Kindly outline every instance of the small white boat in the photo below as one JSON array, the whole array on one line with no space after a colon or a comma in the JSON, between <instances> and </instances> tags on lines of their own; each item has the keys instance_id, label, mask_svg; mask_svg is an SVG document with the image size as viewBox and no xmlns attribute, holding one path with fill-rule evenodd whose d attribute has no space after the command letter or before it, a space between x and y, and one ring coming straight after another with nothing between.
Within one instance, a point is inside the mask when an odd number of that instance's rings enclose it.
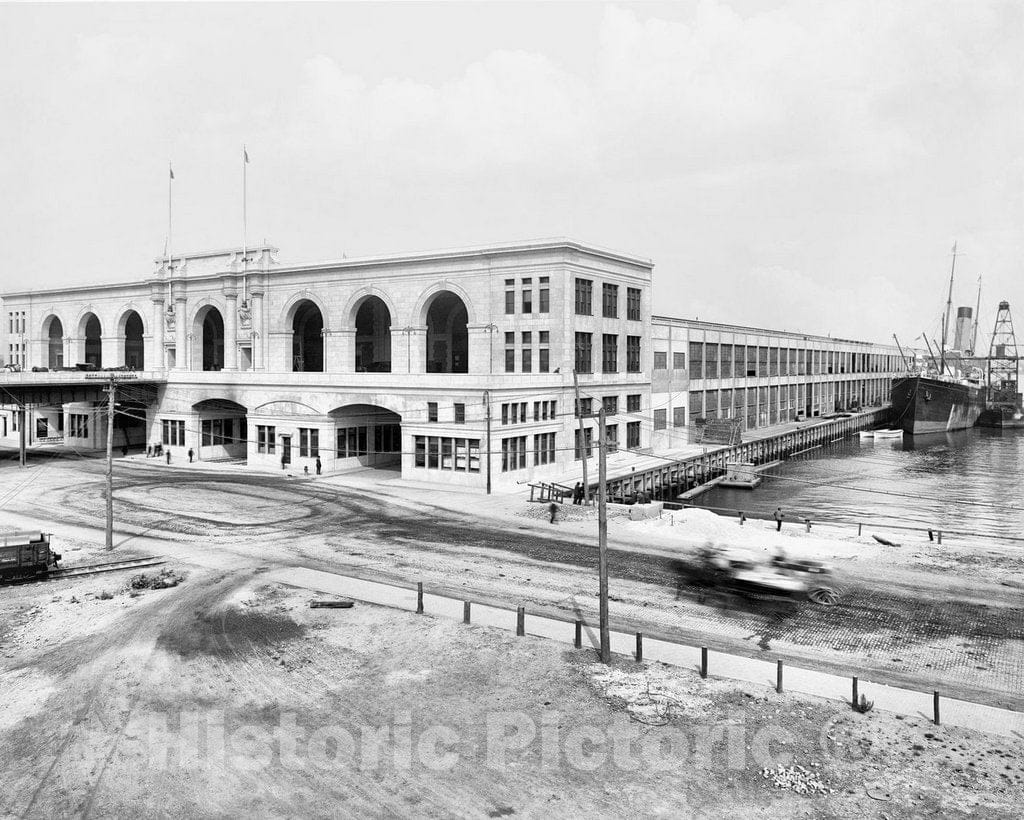
<instances>
[{"instance_id":1,"label":"small white boat","mask_svg":"<svg viewBox=\"0 0 1024 820\"><path fill-rule=\"evenodd\" d=\"M872 432L875 439L892 439L903 438L904 432L901 428L896 430L876 430Z\"/></svg>"}]
</instances>

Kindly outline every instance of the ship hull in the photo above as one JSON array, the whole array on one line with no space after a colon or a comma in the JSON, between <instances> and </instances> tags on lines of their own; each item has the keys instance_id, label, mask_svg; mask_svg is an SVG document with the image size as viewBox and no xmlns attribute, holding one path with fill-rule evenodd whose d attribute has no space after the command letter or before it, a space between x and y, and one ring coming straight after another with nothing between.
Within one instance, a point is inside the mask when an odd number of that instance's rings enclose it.
<instances>
[{"instance_id":1,"label":"ship hull","mask_svg":"<svg viewBox=\"0 0 1024 820\"><path fill-rule=\"evenodd\" d=\"M893 409L893 424L909 435L966 429L974 426L985 406L983 394L980 388L956 382L921 376L894 378L891 397Z\"/></svg>"}]
</instances>

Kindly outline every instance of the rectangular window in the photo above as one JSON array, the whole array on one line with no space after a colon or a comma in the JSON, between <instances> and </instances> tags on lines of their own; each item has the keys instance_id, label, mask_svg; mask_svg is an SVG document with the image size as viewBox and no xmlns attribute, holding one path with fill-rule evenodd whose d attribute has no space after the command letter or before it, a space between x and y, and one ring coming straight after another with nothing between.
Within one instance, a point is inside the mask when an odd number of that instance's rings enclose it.
<instances>
[{"instance_id":1,"label":"rectangular window","mask_svg":"<svg viewBox=\"0 0 1024 820\"><path fill-rule=\"evenodd\" d=\"M576 411L576 417L590 417L593 415L592 410L592 399L588 397L589 398L581 398L578 403Z\"/></svg>"},{"instance_id":2,"label":"rectangular window","mask_svg":"<svg viewBox=\"0 0 1024 820\"><path fill-rule=\"evenodd\" d=\"M605 427L607 451L609 454L617 452L619 444L618 431L618 424L612 424Z\"/></svg>"},{"instance_id":3,"label":"rectangular window","mask_svg":"<svg viewBox=\"0 0 1024 820\"><path fill-rule=\"evenodd\" d=\"M640 422L630 422L626 424L627 432L627 449L638 449L640 446Z\"/></svg>"},{"instance_id":4,"label":"rectangular window","mask_svg":"<svg viewBox=\"0 0 1024 820\"><path fill-rule=\"evenodd\" d=\"M439 437L433 436L427 436L427 467L430 469L438 469L440 464L440 441Z\"/></svg>"},{"instance_id":5,"label":"rectangular window","mask_svg":"<svg viewBox=\"0 0 1024 820\"><path fill-rule=\"evenodd\" d=\"M171 446L184 446L185 442L185 422L182 420L162 420L162 438L163 444ZM83 435L87 435L87 427L85 431ZM84 415L82 419L88 419Z\"/></svg>"},{"instance_id":6,"label":"rectangular window","mask_svg":"<svg viewBox=\"0 0 1024 820\"><path fill-rule=\"evenodd\" d=\"M505 332L505 342L506 346L513 345L515 344L515 332Z\"/></svg>"},{"instance_id":7,"label":"rectangular window","mask_svg":"<svg viewBox=\"0 0 1024 820\"><path fill-rule=\"evenodd\" d=\"M592 288L593 284L591 280L575 278L575 313L578 315L592 315Z\"/></svg>"},{"instance_id":8,"label":"rectangular window","mask_svg":"<svg viewBox=\"0 0 1024 820\"><path fill-rule=\"evenodd\" d=\"M627 320L637 321L641 320L641 289L631 287L627 289Z\"/></svg>"},{"instance_id":9,"label":"rectangular window","mask_svg":"<svg viewBox=\"0 0 1024 820\"><path fill-rule=\"evenodd\" d=\"M368 426L337 428L336 433L336 458L345 458L368 455ZM379 427L375 438L378 451L386 451L389 443L393 451L398 451L400 442L400 435L397 429L386 438ZM388 425L387 428L397 428L397 425ZM390 441L392 434L395 441Z\"/></svg>"},{"instance_id":10,"label":"rectangular window","mask_svg":"<svg viewBox=\"0 0 1024 820\"><path fill-rule=\"evenodd\" d=\"M465 403L454 403L454 422L457 424L465 424Z\"/></svg>"},{"instance_id":11,"label":"rectangular window","mask_svg":"<svg viewBox=\"0 0 1024 820\"><path fill-rule=\"evenodd\" d=\"M641 394L627 394L627 413L637 413L641 411Z\"/></svg>"},{"instance_id":12,"label":"rectangular window","mask_svg":"<svg viewBox=\"0 0 1024 820\"><path fill-rule=\"evenodd\" d=\"M654 370L662 370L667 369L667 352L659 351L655 351L653 355L654 359Z\"/></svg>"},{"instance_id":13,"label":"rectangular window","mask_svg":"<svg viewBox=\"0 0 1024 820\"><path fill-rule=\"evenodd\" d=\"M606 416L613 416L618 414L618 396L605 396L602 400L602 405Z\"/></svg>"},{"instance_id":14,"label":"rectangular window","mask_svg":"<svg viewBox=\"0 0 1024 820\"><path fill-rule=\"evenodd\" d=\"M276 428L272 426L257 425L257 452L265 454L274 454L276 449Z\"/></svg>"},{"instance_id":15,"label":"rectangular window","mask_svg":"<svg viewBox=\"0 0 1024 820\"><path fill-rule=\"evenodd\" d=\"M677 406L673 408L673 427L682 427L686 425L686 417L685 406Z\"/></svg>"},{"instance_id":16,"label":"rectangular window","mask_svg":"<svg viewBox=\"0 0 1024 820\"><path fill-rule=\"evenodd\" d=\"M689 345L690 370L689 375L690 379L699 379L703 378L703 371L704 347L703 343L697 342L690 342Z\"/></svg>"},{"instance_id":17,"label":"rectangular window","mask_svg":"<svg viewBox=\"0 0 1024 820\"><path fill-rule=\"evenodd\" d=\"M512 438L506 438L502 440L502 472L508 472L523 469L527 466L527 440L526 435Z\"/></svg>"},{"instance_id":18,"label":"rectangular window","mask_svg":"<svg viewBox=\"0 0 1024 820\"><path fill-rule=\"evenodd\" d=\"M438 420L438 402L427 402L427 421L431 423L436 423Z\"/></svg>"},{"instance_id":19,"label":"rectangular window","mask_svg":"<svg viewBox=\"0 0 1024 820\"><path fill-rule=\"evenodd\" d=\"M317 457L319 454L318 437L319 433L318 429L308 428L299 428L299 453L300 457Z\"/></svg>"},{"instance_id":20,"label":"rectangular window","mask_svg":"<svg viewBox=\"0 0 1024 820\"><path fill-rule=\"evenodd\" d=\"M627 336L627 372L636 373L640 372L641 368L641 337L637 336Z\"/></svg>"},{"instance_id":21,"label":"rectangular window","mask_svg":"<svg viewBox=\"0 0 1024 820\"><path fill-rule=\"evenodd\" d=\"M592 373L592 334L576 332L575 335L575 371L578 373Z\"/></svg>"},{"instance_id":22,"label":"rectangular window","mask_svg":"<svg viewBox=\"0 0 1024 820\"><path fill-rule=\"evenodd\" d=\"M529 348L524 348L521 353L522 361L522 373L528 373L532 372L532 350Z\"/></svg>"},{"instance_id":23,"label":"rectangular window","mask_svg":"<svg viewBox=\"0 0 1024 820\"><path fill-rule=\"evenodd\" d=\"M525 314L531 314L533 302L532 278L522 278L522 312Z\"/></svg>"},{"instance_id":24,"label":"rectangular window","mask_svg":"<svg viewBox=\"0 0 1024 820\"><path fill-rule=\"evenodd\" d=\"M548 347L550 338L550 331L539 331L538 336L538 341L541 346L538 352L538 372L544 373L549 372L550 362L550 352Z\"/></svg>"},{"instance_id":25,"label":"rectangular window","mask_svg":"<svg viewBox=\"0 0 1024 820\"><path fill-rule=\"evenodd\" d=\"M618 285L607 283L602 283L602 314L604 318L618 318Z\"/></svg>"},{"instance_id":26,"label":"rectangular window","mask_svg":"<svg viewBox=\"0 0 1024 820\"><path fill-rule=\"evenodd\" d=\"M522 344L527 345L532 345L532 331L522 331L521 336Z\"/></svg>"},{"instance_id":27,"label":"rectangular window","mask_svg":"<svg viewBox=\"0 0 1024 820\"><path fill-rule=\"evenodd\" d=\"M507 348L505 351L505 372L510 373L515 372L515 354L516 352L514 348Z\"/></svg>"},{"instance_id":28,"label":"rectangular window","mask_svg":"<svg viewBox=\"0 0 1024 820\"><path fill-rule=\"evenodd\" d=\"M424 436L414 436L415 444L414 467L426 467L426 440Z\"/></svg>"},{"instance_id":29,"label":"rectangular window","mask_svg":"<svg viewBox=\"0 0 1024 820\"><path fill-rule=\"evenodd\" d=\"M534 461L535 465L543 465L555 462L555 432L534 435Z\"/></svg>"},{"instance_id":30,"label":"rectangular window","mask_svg":"<svg viewBox=\"0 0 1024 820\"><path fill-rule=\"evenodd\" d=\"M587 458L591 458L593 439L593 428L589 427L583 431L584 434L582 439L578 428L574 431L575 437L575 456L576 460L581 460L585 454Z\"/></svg>"},{"instance_id":31,"label":"rectangular window","mask_svg":"<svg viewBox=\"0 0 1024 820\"><path fill-rule=\"evenodd\" d=\"M655 409L653 416L653 429L656 431L666 429L667 425L667 409Z\"/></svg>"},{"instance_id":32,"label":"rectangular window","mask_svg":"<svg viewBox=\"0 0 1024 820\"><path fill-rule=\"evenodd\" d=\"M617 357L617 335L613 334L602 334L602 372L607 373L614 373L618 372Z\"/></svg>"},{"instance_id":33,"label":"rectangular window","mask_svg":"<svg viewBox=\"0 0 1024 820\"><path fill-rule=\"evenodd\" d=\"M505 279L505 314L515 314L515 279Z\"/></svg>"},{"instance_id":34,"label":"rectangular window","mask_svg":"<svg viewBox=\"0 0 1024 820\"><path fill-rule=\"evenodd\" d=\"M538 313L548 313L550 309L549 277L545 276L539 278L538 305Z\"/></svg>"},{"instance_id":35,"label":"rectangular window","mask_svg":"<svg viewBox=\"0 0 1024 820\"><path fill-rule=\"evenodd\" d=\"M682 352L673 352L673 370L684 370L686 366L686 354Z\"/></svg>"},{"instance_id":36,"label":"rectangular window","mask_svg":"<svg viewBox=\"0 0 1024 820\"><path fill-rule=\"evenodd\" d=\"M719 345L714 343L705 343L705 350L704 379L717 379L719 376L718 362L719 350Z\"/></svg>"}]
</instances>

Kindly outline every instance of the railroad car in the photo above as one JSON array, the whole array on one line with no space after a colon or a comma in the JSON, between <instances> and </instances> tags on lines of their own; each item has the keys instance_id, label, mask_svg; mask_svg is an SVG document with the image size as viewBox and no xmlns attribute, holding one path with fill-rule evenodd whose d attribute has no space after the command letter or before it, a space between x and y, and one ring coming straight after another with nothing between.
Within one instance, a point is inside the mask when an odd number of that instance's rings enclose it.
<instances>
[{"instance_id":1,"label":"railroad car","mask_svg":"<svg viewBox=\"0 0 1024 820\"><path fill-rule=\"evenodd\" d=\"M20 532L0 535L0 583L8 581L45 576L58 565L61 555L52 551L48 533L34 532Z\"/></svg>"}]
</instances>

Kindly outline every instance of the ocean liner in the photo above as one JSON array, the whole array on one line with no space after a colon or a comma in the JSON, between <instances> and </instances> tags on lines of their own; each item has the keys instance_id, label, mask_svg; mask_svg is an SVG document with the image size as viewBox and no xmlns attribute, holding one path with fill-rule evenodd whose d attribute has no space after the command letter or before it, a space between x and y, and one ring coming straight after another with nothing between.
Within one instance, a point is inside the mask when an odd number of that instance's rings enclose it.
<instances>
[{"instance_id":1,"label":"ocean liner","mask_svg":"<svg viewBox=\"0 0 1024 820\"><path fill-rule=\"evenodd\" d=\"M946 343L952 300L953 281L957 251L954 243L947 304L942 323L942 339L937 362L928 345L933 371L894 378L891 392L892 424L910 435L966 429L974 426L985 407L985 395L980 378L969 378L962 374L957 365L966 364L957 353L947 356Z\"/></svg>"},{"instance_id":2,"label":"ocean liner","mask_svg":"<svg viewBox=\"0 0 1024 820\"><path fill-rule=\"evenodd\" d=\"M908 435L959 430L972 427L985 407L984 393L979 383L973 383L969 380L931 374L898 377L893 380L891 399L893 411L892 426L902 428Z\"/></svg>"}]
</instances>

